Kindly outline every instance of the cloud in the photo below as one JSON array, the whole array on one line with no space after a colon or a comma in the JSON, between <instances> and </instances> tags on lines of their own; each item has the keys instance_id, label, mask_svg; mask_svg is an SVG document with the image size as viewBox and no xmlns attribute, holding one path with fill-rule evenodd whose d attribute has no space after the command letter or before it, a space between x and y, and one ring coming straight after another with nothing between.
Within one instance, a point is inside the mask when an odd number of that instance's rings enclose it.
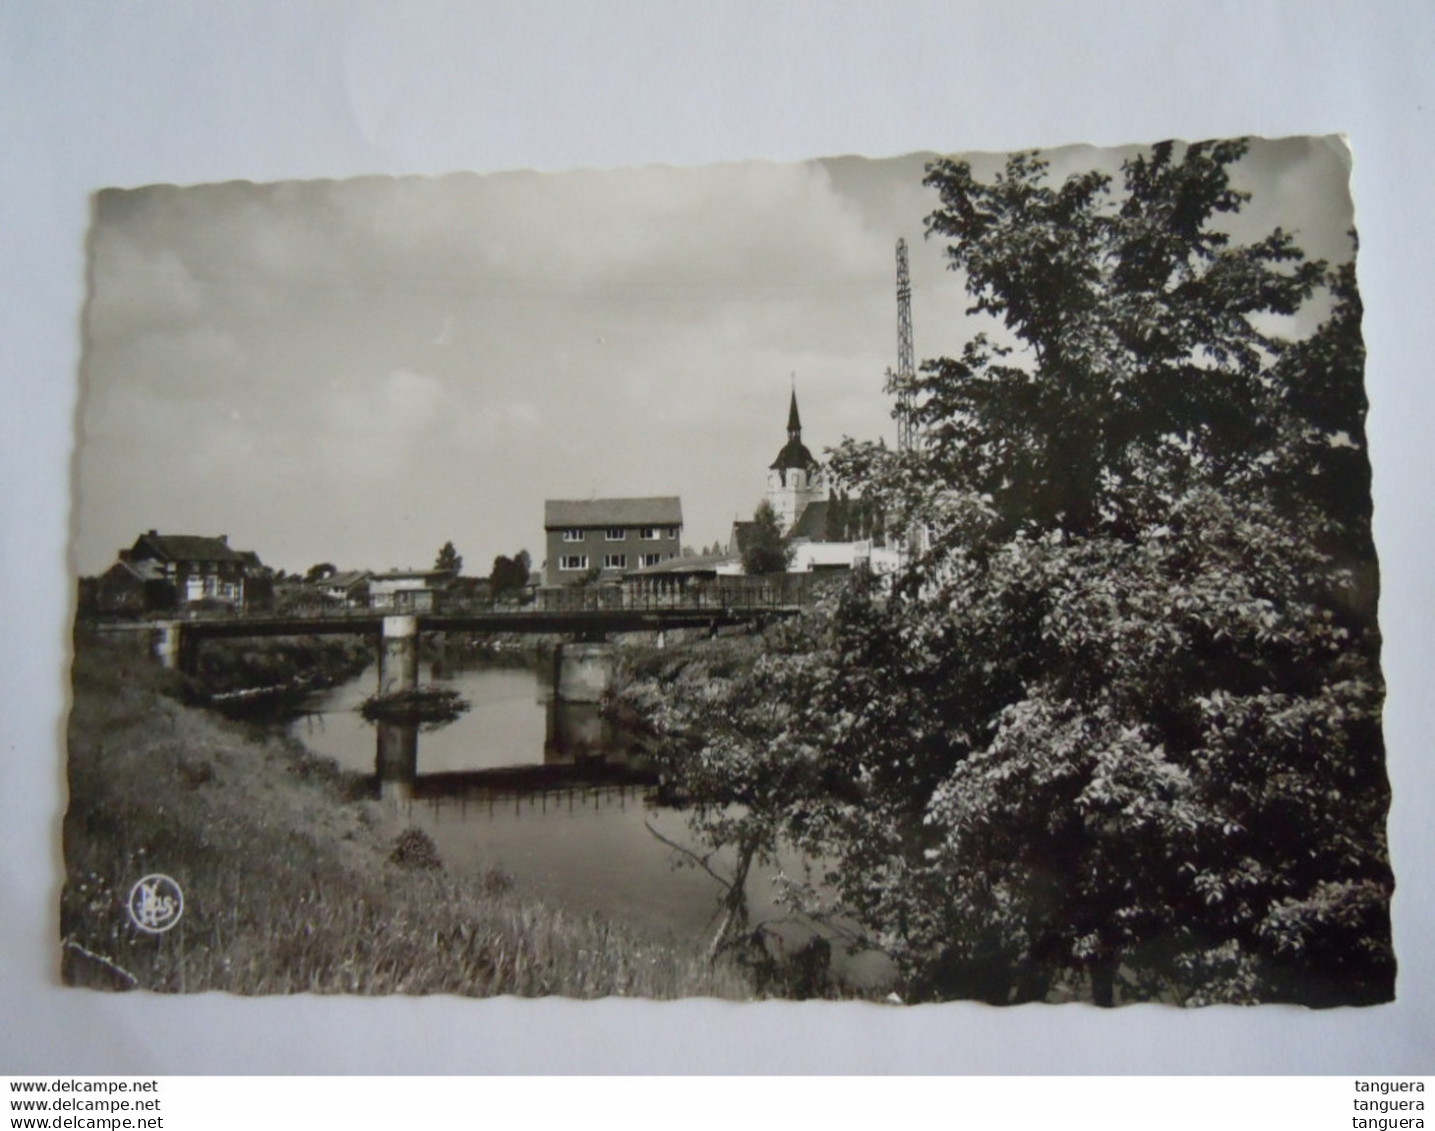
<instances>
[{"instance_id":1,"label":"cloud","mask_svg":"<svg viewBox=\"0 0 1435 1131\"><path fill-rule=\"evenodd\" d=\"M167 187L101 193L96 202L85 371L89 384L81 467L80 560L87 571L105 567L117 547L151 526L253 532L250 542L266 559L384 564L421 560L452 538L474 562L540 545L542 498L602 491L682 495L692 542L722 537L734 513L750 514L785 425L789 374L796 371L807 442L815 451L849 435L891 433L882 374L896 356L893 241L904 235L910 244L917 357L954 355L970 331L960 277L946 270L942 245L919 238L934 197L920 185L925 155L900 159L601 171ZM1301 189L1317 151L1262 149L1249 174L1261 188L1289 177L1300 222L1325 233L1337 219L1322 190ZM1052 154L1056 174L1123 154L1074 148Z\"/></svg>"},{"instance_id":2,"label":"cloud","mask_svg":"<svg viewBox=\"0 0 1435 1131\"><path fill-rule=\"evenodd\" d=\"M104 282L93 289L87 311L86 330L91 341L102 341L118 336L182 327L193 321L203 309L204 296L200 285L175 249L166 247L147 249L123 234L103 230L96 233L92 248L91 276Z\"/></svg>"}]
</instances>

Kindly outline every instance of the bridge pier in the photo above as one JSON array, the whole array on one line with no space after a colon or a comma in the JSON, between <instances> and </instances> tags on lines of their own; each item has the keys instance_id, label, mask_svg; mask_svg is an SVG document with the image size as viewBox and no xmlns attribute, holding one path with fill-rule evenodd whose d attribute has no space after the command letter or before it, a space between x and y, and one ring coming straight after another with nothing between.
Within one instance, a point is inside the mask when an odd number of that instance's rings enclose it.
<instances>
[{"instance_id":1,"label":"bridge pier","mask_svg":"<svg viewBox=\"0 0 1435 1131\"><path fill-rule=\"evenodd\" d=\"M379 659L379 695L386 695L397 692L414 690L418 684L419 633L417 616L387 616L383 617Z\"/></svg>"},{"instance_id":2,"label":"bridge pier","mask_svg":"<svg viewBox=\"0 0 1435 1131\"><path fill-rule=\"evenodd\" d=\"M170 621L157 623L154 644L154 653L164 668L192 673L194 666L194 650L196 642L185 628L182 622Z\"/></svg>"},{"instance_id":3,"label":"bridge pier","mask_svg":"<svg viewBox=\"0 0 1435 1131\"><path fill-rule=\"evenodd\" d=\"M613 671L613 645L605 642L565 642L558 646L555 661L555 692L558 699L570 702L599 702L611 686Z\"/></svg>"}]
</instances>

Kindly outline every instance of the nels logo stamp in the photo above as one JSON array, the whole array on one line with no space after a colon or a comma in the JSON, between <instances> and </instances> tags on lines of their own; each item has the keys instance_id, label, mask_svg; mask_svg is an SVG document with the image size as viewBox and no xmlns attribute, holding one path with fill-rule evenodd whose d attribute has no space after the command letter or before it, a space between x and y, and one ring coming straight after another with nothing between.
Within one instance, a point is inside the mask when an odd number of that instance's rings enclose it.
<instances>
[{"instance_id":1,"label":"nels logo stamp","mask_svg":"<svg viewBox=\"0 0 1435 1131\"><path fill-rule=\"evenodd\" d=\"M129 895L127 907L130 918L136 927L142 931L154 934L166 932L175 926L183 915L184 903L182 890L177 882L169 876L157 873L148 875L136 882Z\"/></svg>"}]
</instances>

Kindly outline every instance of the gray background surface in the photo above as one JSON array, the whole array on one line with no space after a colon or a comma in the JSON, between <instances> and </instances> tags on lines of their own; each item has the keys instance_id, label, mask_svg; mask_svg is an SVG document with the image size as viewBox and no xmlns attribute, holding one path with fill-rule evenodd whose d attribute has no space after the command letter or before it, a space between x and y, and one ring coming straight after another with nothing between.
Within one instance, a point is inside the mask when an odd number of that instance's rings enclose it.
<instances>
[{"instance_id":1,"label":"gray background surface","mask_svg":"<svg viewBox=\"0 0 1435 1131\"><path fill-rule=\"evenodd\" d=\"M1435 935L1431 664L1432 390L1429 373L1432 141L1435 9L1413 4L1259 3L1185 5L992 3L334 3L4 3L0 4L0 365L6 409L0 415L0 579L0 1072L520 1072L1419 1073L1435 1064L1435 978L1427 949ZM70 473L90 193L107 186L532 168L543 169L1029 147L1261 133L1270 136L1339 132L1352 138L1360 237L1387 677L1399 1001L1368 1011L1125 1008L940 1006L906 1010L834 1005L452 1000L107 996L59 987L55 946L66 690Z\"/></svg>"}]
</instances>

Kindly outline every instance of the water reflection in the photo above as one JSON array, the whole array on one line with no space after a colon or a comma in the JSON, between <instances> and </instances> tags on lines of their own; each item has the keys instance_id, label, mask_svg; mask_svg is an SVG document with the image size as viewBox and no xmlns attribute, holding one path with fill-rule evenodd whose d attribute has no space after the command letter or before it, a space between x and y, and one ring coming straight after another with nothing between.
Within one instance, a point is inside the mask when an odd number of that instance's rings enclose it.
<instances>
[{"instance_id":1,"label":"water reflection","mask_svg":"<svg viewBox=\"0 0 1435 1131\"><path fill-rule=\"evenodd\" d=\"M392 808L406 807L412 802L417 778L419 728L417 724L380 721L377 725L376 779L378 783L382 800Z\"/></svg>"},{"instance_id":2,"label":"water reflection","mask_svg":"<svg viewBox=\"0 0 1435 1131\"><path fill-rule=\"evenodd\" d=\"M374 775L384 800L429 800L478 791L534 795L606 788L626 791L654 785L657 780L649 764L622 738L616 735L595 704L569 704L550 697L542 702L546 721L541 760L493 766L480 757L473 768L450 769L419 773L420 730L426 746L433 734L455 724L423 725L411 722L377 721L376 728Z\"/></svg>"},{"instance_id":3,"label":"water reflection","mask_svg":"<svg viewBox=\"0 0 1435 1131\"><path fill-rule=\"evenodd\" d=\"M374 688L374 672L326 693L293 729L310 747L371 778L395 827L417 825L432 837L446 866L455 873L482 876L494 868L512 875L519 891L576 913L599 913L658 938L667 937L686 945L705 946L716 928L721 890L713 879L653 835L698 851L683 815L653 801L654 772L629 737L616 732L594 704L562 703L551 694L548 673L538 665L472 663L442 670L443 682L471 701L471 710L448 726L424 730L413 724L363 722L355 708ZM769 870L754 870L746 884L752 917L798 947L812 935L811 925L792 922L778 901L779 879ZM885 966L834 955L834 968L854 982L884 977ZM722 852L708 860L721 874L731 874L735 861ZM789 861L789 875L802 866Z\"/></svg>"}]
</instances>

